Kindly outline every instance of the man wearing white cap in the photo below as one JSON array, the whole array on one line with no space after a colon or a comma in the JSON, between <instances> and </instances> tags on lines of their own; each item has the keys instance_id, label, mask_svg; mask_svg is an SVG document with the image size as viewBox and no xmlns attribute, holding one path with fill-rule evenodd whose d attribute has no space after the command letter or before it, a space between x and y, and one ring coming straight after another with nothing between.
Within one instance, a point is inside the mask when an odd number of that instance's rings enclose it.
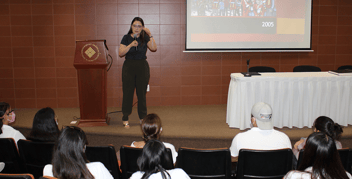
<instances>
[{"instance_id":1,"label":"man wearing white cap","mask_svg":"<svg viewBox=\"0 0 352 179\"><path fill-rule=\"evenodd\" d=\"M266 150L270 150L288 148L292 149L291 141L288 136L284 133L273 129L272 114L272 108L267 104L262 102L258 102L252 107L251 114L252 114L251 121L253 127L249 130L245 132L237 134L234 138L231 145L230 149L232 157L238 157L239 150L244 148L249 149Z\"/></svg>"}]
</instances>

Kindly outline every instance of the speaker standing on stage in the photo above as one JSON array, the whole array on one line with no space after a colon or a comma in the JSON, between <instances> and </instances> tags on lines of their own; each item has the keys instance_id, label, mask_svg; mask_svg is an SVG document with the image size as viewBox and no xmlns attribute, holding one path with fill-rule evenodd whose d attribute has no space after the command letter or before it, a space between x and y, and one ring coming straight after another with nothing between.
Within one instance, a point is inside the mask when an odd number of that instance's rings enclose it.
<instances>
[{"instance_id":1,"label":"speaker standing on stage","mask_svg":"<svg viewBox=\"0 0 352 179\"><path fill-rule=\"evenodd\" d=\"M143 19L139 17L135 17L132 21L130 29L127 34L123 36L119 49L119 56L121 57L125 56L125 60L123 65L122 72L123 99L122 106L123 117L122 118L124 127L129 128L128 116L131 114L132 110L134 90L135 88L138 100L138 113L140 120L144 118L147 114L146 99L146 92L149 81L150 76L149 65L147 61L146 54L148 47L150 51L154 52L157 50L157 46L153 37L149 29L144 26Z\"/></svg>"}]
</instances>

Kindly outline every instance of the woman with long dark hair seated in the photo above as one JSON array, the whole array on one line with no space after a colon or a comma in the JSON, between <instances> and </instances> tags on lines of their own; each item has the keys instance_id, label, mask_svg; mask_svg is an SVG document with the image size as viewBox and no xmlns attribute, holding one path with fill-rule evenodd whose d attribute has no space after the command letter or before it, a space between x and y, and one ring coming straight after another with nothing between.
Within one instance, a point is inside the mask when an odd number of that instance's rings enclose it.
<instances>
[{"instance_id":1,"label":"woman with long dark hair seated","mask_svg":"<svg viewBox=\"0 0 352 179\"><path fill-rule=\"evenodd\" d=\"M314 132L322 132L330 136L334 139L337 149L341 149L342 148L342 144L338 141L340 137L343 132L342 128L339 124L334 122L331 118L324 116L319 116L314 122L312 127ZM295 144L292 150L297 159L298 159L299 155L299 151L304 148L304 147L306 143L306 138L301 138L301 140L295 143Z\"/></svg>"},{"instance_id":2,"label":"woman with long dark hair seated","mask_svg":"<svg viewBox=\"0 0 352 179\"><path fill-rule=\"evenodd\" d=\"M152 139L145 143L143 148L142 155L138 158L137 163L140 171L135 172L130 178L131 179L187 179L191 179L183 170L179 168L173 169L172 170L173 166L167 166L170 165L170 158L165 147L163 143L158 140Z\"/></svg>"},{"instance_id":3,"label":"woman with long dark hair seated","mask_svg":"<svg viewBox=\"0 0 352 179\"><path fill-rule=\"evenodd\" d=\"M86 145L88 144L84 131L78 127L72 126L68 126L63 129L56 143L55 144L52 161L52 165L50 164L45 166L44 169L43 175L48 176L55 177L61 179L113 179L112 175L109 172L105 166L100 162L89 162L86 157L85 152Z\"/></svg>"},{"instance_id":4,"label":"woman with long dark hair seated","mask_svg":"<svg viewBox=\"0 0 352 179\"><path fill-rule=\"evenodd\" d=\"M57 139L60 133L60 131L58 127L58 123L57 118L53 109L49 107L46 108L43 108L38 111L35 115L33 121L32 129L29 136L29 137L26 138L33 141L46 142L55 142Z\"/></svg>"},{"instance_id":5,"label":"woman with long dark hair seated","mask_svg":"<svg viewBox=\"0 0 352 179\"><path fill-rule=\"evenodd\" d=\"M324 133L320 132L315 132L310 135L306 141L306 143L302 158L302 163L298 166L298 170L291 171L287 173L284 179L351 179L352 177L349 173L344 170L340 157L338 153L334 139L330 136Z\"/></svg>"}]
</instances>

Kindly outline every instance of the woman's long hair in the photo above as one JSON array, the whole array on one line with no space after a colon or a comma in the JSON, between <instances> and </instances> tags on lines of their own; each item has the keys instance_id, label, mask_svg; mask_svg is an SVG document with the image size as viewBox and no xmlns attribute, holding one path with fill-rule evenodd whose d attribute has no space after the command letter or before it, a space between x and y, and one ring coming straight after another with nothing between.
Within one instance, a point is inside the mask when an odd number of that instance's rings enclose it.
<instances>
[{"instance_id":1,"label":"woman's long hair","mask_svg":"<svg viewBox=\"0 0 352 179\"><path fill-rule=\"evenodd\" d=\"M55 119L55 113L53 109L49 107L45 108L43 108L38 111L34 116L32 129L28 138L30 140L48 142L55 142L59 136L60 132Z\"/></svg>"},{"instance_id":2,"label":"woman's long hair","mask_svg":"<svg viewBox=\"0 0 352 179\"><path fill-rule=\"evenodd\" d=\"M331 118L324 116L319 116L315 121L313 125L313 129L314 128L319 131L325 133L330 136L335 140L338 140L341 135L343 132L342 128L338 123L334 123L334 122Z\"/></svg>"},{"instance_id":3,"label":"woman's long hair","mask_svg":"<svg viewBox=\"0 0 352 179\"><path fill-rule=\"evenodd\" d=\"M143 135L143 140L146 142L151 139L159 139L159 136L161 132L161 121L158 115L153 113L151 113L144 117L144 118L142 121L141 127Z\"/></svg>"},{"instance_id":4,"label":"woman's long hair","mask_svg":"<svg viewBox=\"0 0 352 179\"><path fill-rule=\"evenodd\" d=\"M63 129L55 145L54 149L52 162L53 168L53 173L54 177L61 179L94 179L93 175L89 171L86 165L89 162L86 157L85 152L85 147L88 143L84 131L78 127L72 126L68 126Z\"/></svg>"},{"instance_id":5,"label":"woman's long hair","mask_svg":"<svg viewBox=\"0 0 352 179\"><path fill-rule=\"evenodd\" d=\"M349 179L344 169L334 141L332 137L322 132L311 133L306 142L305 148L303 154L302 162L297 169L303 171L308 167L312 166L312 179L318 179L316 178L325 179Z\"/></svg>"},{"instance_id":6,"label":"woman's long hair","mask_svg":"<svg viewBox=\"0 0 352 179\"><path fill-rule=\"evenodd\" d=\"M3 131L2 131L4 116L6 113L6 112L10 107L10 105L8 103L4 102L0 102L0 133L1 135Z\"/></svg>"},{"instance_id":7,"label":"woman's long hair","mask_svg":"<svg viewBox=\"0 0 352 179\"><path fill-rule=\"evenodd\" d=\"M137 21L141 22L142 26L142 28L144 27L144 23L143 19L139 17L136 17L132 20L130 28L127 34L131 34L133 33L132 28L132 26L135 21ZM144 43L144 39L146 35L146 32L142 29L140 35L140 37L141 45L145 44Z\"/></svg>"},{"instance_id":8,"label":"woman's long hair","mask_svg":"<svg viewBox=\"0 0 352 179\"><path fill-rule=\"evenodd\" d=\"M173 162L169 160L172 157L170 157L163 143L158 140L152 139L147 142L143 148L142 155L138 158L137 163L139 170L144 172L144 173L141 179L148 179L152 174L160 172L161 174L163 179L171 178L169 173L165 170L170 168L172 167L167 165ZM168 175L169 177L165 176Z\"/></svg>"}]
</instances>

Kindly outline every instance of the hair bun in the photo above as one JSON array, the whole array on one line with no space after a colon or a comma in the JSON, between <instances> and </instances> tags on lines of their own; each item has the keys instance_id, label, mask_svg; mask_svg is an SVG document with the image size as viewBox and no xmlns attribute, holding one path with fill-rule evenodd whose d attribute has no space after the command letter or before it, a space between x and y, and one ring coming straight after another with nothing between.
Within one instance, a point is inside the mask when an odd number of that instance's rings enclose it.
<instances>
[{"instance_id":1,"label":"hair bun","mask_svg":"<svg viewBox=\"0 0 352 179\"><path fill-rule=\"evenodd\" d=\"M336 138L334 139L338 139L341 135L343 133L343 129L342 128L338 123L334 123L334 130Z\"/></svg>"}]
</instances>

